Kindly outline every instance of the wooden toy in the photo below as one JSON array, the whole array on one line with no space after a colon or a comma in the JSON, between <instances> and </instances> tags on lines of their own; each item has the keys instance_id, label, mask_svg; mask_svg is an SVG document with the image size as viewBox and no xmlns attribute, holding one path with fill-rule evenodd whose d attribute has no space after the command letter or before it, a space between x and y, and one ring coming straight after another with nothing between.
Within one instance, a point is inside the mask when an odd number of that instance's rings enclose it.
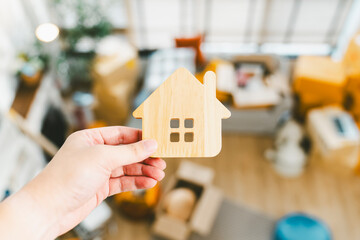
<instances>
[{"instance_id":1,"label":"wooden toy","mask_svg":"<svg viewBox=\"0 0 360 240\"><path fill-rule=\"evenodd\" d=\"M221 119L225 119L230 117L231 113L216 97L216 75L212 72L206 72L203 85L189 71L184 68L179 68L132 113L135 118L142 118L143 139L155 139L158 143L158 148L152 157L212 157L218 154L221 149Z\"/></svg>"},{"instance_id":2,"label":"wooden toy","mask_svg":"<svg viewBox=\"0 0 360 240\"><path fill-rule=\"evenodd\" d=\"M167 239L178 240L187 240L192 231L204 237L210 233L219 210L223 197L221 191L212 185L214 175L214 171L210 168L206 167L187 161L182 161L178 169L175 174L171 176L164 190L164 192L157 207L155 221L152 227L152 232L157 236L163 237ZM186 214L179 214L179 207L183 207L182 211L187 211ZM195 193L195 199L193 199L192 193ZM176 196L170 196L174 195L174 191L177 191ZM185 188L190 192L184 192ZM172 206L169 207L169 201Z\"/></svg>"}]
</instances>

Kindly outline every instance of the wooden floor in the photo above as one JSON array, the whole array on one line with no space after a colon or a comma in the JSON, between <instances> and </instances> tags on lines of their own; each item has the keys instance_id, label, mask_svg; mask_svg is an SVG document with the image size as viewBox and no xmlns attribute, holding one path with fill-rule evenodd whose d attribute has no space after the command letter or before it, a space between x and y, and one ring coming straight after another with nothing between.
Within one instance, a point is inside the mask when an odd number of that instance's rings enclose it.
<instances>
[{"instance_id":1,"label":"wooden floor","mask_svg":"<svg viewBox=\"0 0 360 240\"><path fill-rule=\"evenodd\" d=\"M223 190L226 197L245 206L265 213L275 218L279 218L285 214L296 211L300 211L315 215L325 221L332 229L335 239L345 240L360 240L360 177L352 176L340 176L325 170L316 159L312 159L308 166L306 171L301 177L294 179L286 179L279 176L274 172L269 162L264 159L263 154L265 150L273 144L271 138L239 135L225 135L223 139L223 147L221 152L215 159L197 159L191 160L210 167L216 170L215 185ZM107 239L149 239L149 223L137 223L128 221L119 216L115 216L117 224L110 225L109 232ZM169 177L176 169L180 161L179 159L168 159L166 172Z\"/></svg>"}]
</instances>

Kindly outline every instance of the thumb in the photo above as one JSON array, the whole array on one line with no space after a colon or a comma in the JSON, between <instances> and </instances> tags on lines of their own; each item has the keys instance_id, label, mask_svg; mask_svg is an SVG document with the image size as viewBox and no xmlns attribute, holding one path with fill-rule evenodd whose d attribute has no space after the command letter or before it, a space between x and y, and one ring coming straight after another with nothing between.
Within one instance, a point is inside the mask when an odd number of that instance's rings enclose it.
<instances>
[{"instance_id":1,"label":"thumb","mask_svg":"<svg viewBox=\"0 0 360 240\"><path fill-rule=\"evenodd\" d=\"M106 166L112 170L116 168L142 161L146 159L152 155L156 151L157 147L157 142L152 139L147 139L131 144L114 146L110 145L101 145L103 158Z\"/></svg>"}]
</instances>

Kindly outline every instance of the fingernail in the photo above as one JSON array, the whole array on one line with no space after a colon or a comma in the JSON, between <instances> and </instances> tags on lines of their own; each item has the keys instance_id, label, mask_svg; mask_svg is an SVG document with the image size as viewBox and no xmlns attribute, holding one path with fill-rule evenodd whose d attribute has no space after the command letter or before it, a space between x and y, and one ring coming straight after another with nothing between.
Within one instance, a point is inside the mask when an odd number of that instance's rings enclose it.
<instances>
[{"instance_id":1,"label":"fingernail","mask_svg":"<svg viewBox=\"0 0 360 240\"><path fill-rule=\"evenodd\" d=\"M146 151L149 152L155 152L155 149L156 151L158 145L157 144L156 140L150 139L146 139L148 140L143 140L143 144Z\"/></svg>"}]
</instances>

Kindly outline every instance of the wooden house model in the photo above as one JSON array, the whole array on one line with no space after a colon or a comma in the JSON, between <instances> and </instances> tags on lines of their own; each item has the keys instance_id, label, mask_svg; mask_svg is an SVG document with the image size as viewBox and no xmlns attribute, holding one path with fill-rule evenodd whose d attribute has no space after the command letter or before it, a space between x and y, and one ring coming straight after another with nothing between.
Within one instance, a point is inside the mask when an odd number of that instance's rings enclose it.
<instances>
[{"instance_id":1,"label":"wooden house model","mask_svg":"<svg viewBox=\"0 0 360 240\"><path fill-rule=\"evenodd\" d=\"M134 118L142 118L143 139L155 139L158 143L158 148L152 157L212 157L218 154L221 149L221 120L230 117L231 113L216 97L216 77L214 72L207 72L204 77L204 84L198 81L189 71L184 68L179 68L138 107L133 113Z\"/></svg>"}]
</instances>

